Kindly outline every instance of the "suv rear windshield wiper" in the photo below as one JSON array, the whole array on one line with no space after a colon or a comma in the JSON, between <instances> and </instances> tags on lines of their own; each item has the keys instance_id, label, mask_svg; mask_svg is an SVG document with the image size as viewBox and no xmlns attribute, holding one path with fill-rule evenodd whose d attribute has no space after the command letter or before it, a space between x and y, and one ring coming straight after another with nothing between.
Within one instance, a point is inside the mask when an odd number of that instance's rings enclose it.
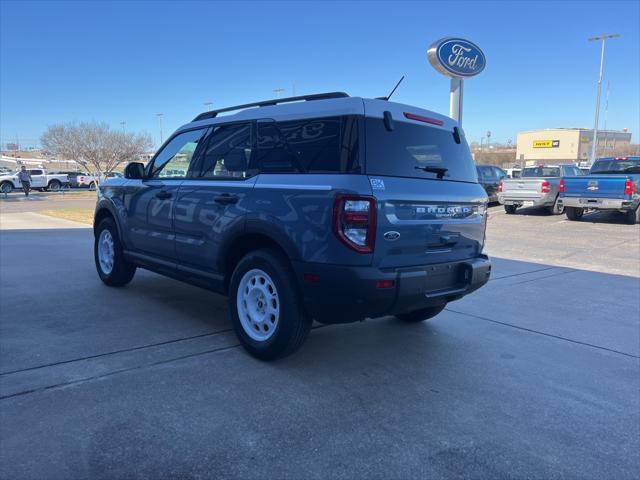
<instances>
[{"instance_id":1,"label":"suv rear windshield wiper","mask_svg":"<svg viewBox=\"0 0 640 480\"><path fill-rule=\"evenodd\" d=\"M441 167L421 166L416 166L413 168L417 169L424 170L423 171L436 174L438 179L442 179L448 170L448 168Z\"/></svg>"}]
</instances>

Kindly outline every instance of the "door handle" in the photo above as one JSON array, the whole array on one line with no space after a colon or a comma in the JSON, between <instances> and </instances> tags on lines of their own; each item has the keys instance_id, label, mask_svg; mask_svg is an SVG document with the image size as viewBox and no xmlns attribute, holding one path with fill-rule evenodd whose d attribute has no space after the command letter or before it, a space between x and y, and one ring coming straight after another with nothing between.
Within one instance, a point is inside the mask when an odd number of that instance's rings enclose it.
<instances>
[{"instance_id":1,"label":"door handle","mask_svg":"<svg viewBox=\"0 0 640 480\"><path fill-rule=\"evenodd\" d=\"M223 194L214 197L214 201L217 203L224 204L234 204L238 202L239 198L237 195Z\"/></svg>"},{"instance_id":2,"label":"door handle","mask_svg":"<svg viewBox=\"0 0 640 480\"><path fill-rule=\"evenodd\" d=\"M172 197L172 193L169 192L164 190L162 190L156 193L156 197L160 199L168 199Z\"/></svg>"}]
</instances>

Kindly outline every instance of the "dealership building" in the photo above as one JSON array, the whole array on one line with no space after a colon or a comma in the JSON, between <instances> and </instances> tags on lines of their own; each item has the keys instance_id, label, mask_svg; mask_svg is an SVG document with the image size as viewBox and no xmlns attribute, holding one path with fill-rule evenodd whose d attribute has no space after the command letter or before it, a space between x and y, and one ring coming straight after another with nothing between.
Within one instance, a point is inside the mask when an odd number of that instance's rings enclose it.
<instances>
[{"instance_id":1,"label":"dealership building","mask_svg":"<svg viewBox=\"0 0 640 480\"><path fill-rule=\"evenodd\" d=\"M553 163L575 163L588 161L590 156L593 142L593 130L577 128L559 128L555 129L546 129L523 132L518 133L516 159L520 165L529 165ZM598 130L597 137L598 142L597 151L597 156L608 156L617 148L630 145L632 135L626 131Z\"/></svg>"}]
</instances>

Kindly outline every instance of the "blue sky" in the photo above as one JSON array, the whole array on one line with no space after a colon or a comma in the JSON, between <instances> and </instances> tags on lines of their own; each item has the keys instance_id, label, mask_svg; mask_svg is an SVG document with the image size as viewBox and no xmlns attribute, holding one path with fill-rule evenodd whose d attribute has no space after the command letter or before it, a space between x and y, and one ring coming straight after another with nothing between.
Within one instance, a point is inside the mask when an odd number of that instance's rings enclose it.
<instances>
[{"instance_id":1,"label":"blue sky","mask_svg":"<svg viewBox=\"0 0 640 480\"><path fill-rule=\"evenodd\" d=\"M518 131L550 127L593 127L600 46L586 38L601 33L621 33L623 38L608 41L603 96L609 81L610 87L607 128L629 128L636 143L640 132L640 1L514 2L234 2L17 2L1 0L0 9L0 141L4 144L18 138L23 145L36 142L48 124L88 120L104 121L118 129L125 120L127 130L148 132L158 143L158 112L163 112L164 136L206 109L204 103L210 101L219 107L274 97L273 88L286 88L284 95L300 94L339 90L353 95L373 97L387 94L403 73L407 77L393 99L447 114L449 80L427 64L426 49L431 42L444 36L460 36L476 42L485 52L488 65L482 74L465 82L464 127L469 141L477 141L489 129L495 141L515 140Z\"/></svg>"}]
</instances>

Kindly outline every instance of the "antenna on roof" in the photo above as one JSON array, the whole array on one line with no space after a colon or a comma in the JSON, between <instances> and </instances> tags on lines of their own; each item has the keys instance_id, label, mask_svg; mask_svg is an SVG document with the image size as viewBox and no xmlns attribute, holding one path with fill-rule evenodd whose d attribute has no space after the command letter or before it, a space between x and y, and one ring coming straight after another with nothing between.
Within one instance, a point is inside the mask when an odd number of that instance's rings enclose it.
<instances>
[{"instance_id":1,"label":"antenna on roof","mask_svg":"<svg viewBox=\"0 0 640 480\"><path fill-rule=\"evenodd\" d=\"M388 96L384 97L377 97L377 99L386 100L388 101L401 83L404 80L405 76L403 75L399 81L397 83Z\"/></svg>"}]
</instances>

